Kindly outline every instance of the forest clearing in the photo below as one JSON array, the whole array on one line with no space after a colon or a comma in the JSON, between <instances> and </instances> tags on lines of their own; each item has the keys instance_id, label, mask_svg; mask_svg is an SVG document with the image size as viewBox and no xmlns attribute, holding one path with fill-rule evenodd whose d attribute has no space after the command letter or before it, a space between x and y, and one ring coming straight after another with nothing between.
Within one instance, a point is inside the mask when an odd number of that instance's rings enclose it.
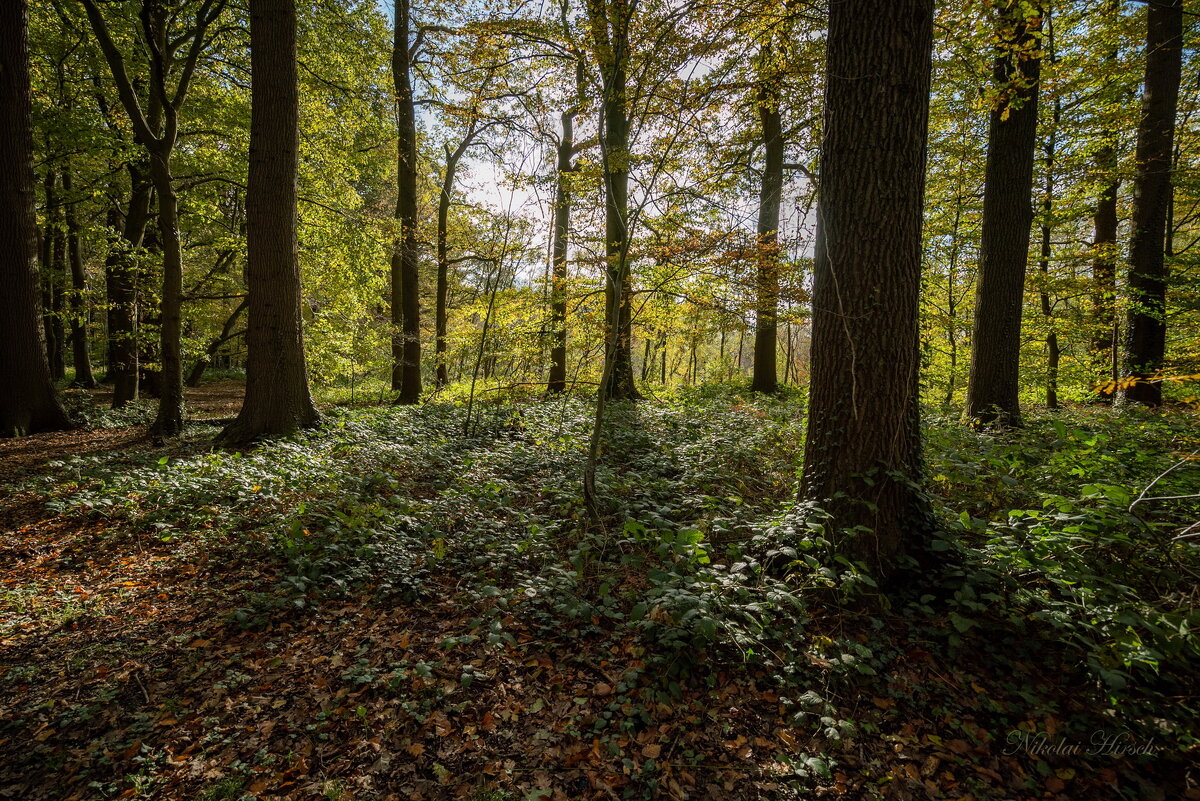
<instances>
[{"instance_id":1,"label":"forest clearing","mask_svg":"<svg viewBox=\"0 0 1200 801\"><path fill-rule=\"evenodd\" d=\"M1200 7L1194 0L546 0L3 0L0 4L0 799L81 801L773 799L1163 801L1200 798Z\"/></svg>"}]
</instances>

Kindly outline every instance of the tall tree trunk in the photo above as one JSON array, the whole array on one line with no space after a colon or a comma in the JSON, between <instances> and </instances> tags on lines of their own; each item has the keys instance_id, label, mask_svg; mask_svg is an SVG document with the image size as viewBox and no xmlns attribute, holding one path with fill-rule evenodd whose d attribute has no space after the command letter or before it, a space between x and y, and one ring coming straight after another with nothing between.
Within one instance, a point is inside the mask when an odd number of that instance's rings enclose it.
<instances>
[{"instance_id":1,"label":"tall tree trunk","mask_svg":"<svg viewBox=\"0 0 1200 801\"><path fill-rule=\"evenodd\" d=\"M252 89L250 148L246 202L248 317L246 336L247 355L245 399L238 416L218 437L223 445L238 445L269 437L286 436L320 421L309 390L303 337L302 290L297 244L298 99L295 0L250 0L251 79Z\"/></svg>"},{"instance_id":2,"label":"tall tree trunk","mask_svg":"<svg viewBox=\"0 0 1200 801\"><path fill-rule=\"evenodd\" d=\"M57 191L58 173L52 166L48 171L44 182L46 209L46 224L42 239L42 319L46 349L51 376L56 381L65 378L65 338L62 311L62 290L65 254L65 245L63 236L62 203Z\"/></svg>"},{"instance_id":3,"label":"tall tree trunk","mask_svg":"<svg viewBox=\"0 0 1200 801\"><path fill-rule=\"evenodd\" d=\"M795 337L792 324L789 322L785 324L785 360L784 383L789 384L793 379L793 373L798 379L799 375L798 367L795 365L794 348L794 343Z\"/></svg>"},{"instance_id":4,"label":"tall tree trunk","mask_svg":"<svg viewBox=\"0 0 1200 801\"><path fill-rule=\"evenodd\" d=\"M1040 64L1040 10L1021 0L1003 0L999 5L997 56L994 69L994 82L998 95L990 116L983 209L982 232L967 404L968 414L976 424L1020 425L1019 369L1024 288L1033 214L1032 191ZM1026 11L1037 16L1026 17Z\"/></svg>"},{"instance_id":5,"label":"tall tree trunk","mask_svg":"<svg viewBox=\"0 0 1200 801\"><path fill-rule=\"evenodd\" d=\"M52 247L50 282L50 322L53 346L50 352L51 371L56 381L65 379L67 336L66 332L67 310L66 298L68 275L67 252L67 239L63 209L63 199L59 197L54 215L54 226L51 239Z\"/></svg>"},{"instance_id":6,"label":"tall tree trunk","mask_svg":"<svg viewBox=\"0 0 1200 801\"><path fill-rule=\"evenodd\" d=\"M438 204L436 254L437 261L435 319L436 385L439 390L449 382L445 357L447 346L447 306L449 286L449 256L448 233L449 212L457 170L461 160L481 131L472 126L454 151L445 146L446 161Z\"/></svg>"},{"instance_id":7,"label":"tall tree trunk","mask_svg":"<svg viewBox=\"0 0 1200 801\"><path fill-rule=\"evenodd\" d=\"M152 199L152 186L143 167L131 164L127 167L131 181L131 194L121 233L122 245L112 248L106 262L106 280L109 304L109 336L111 359L109 372L113 385L112 408L117 409L139 398L139 372L137 280L137 251L141 248L149 219Z\"/></svg>"},{"instance_id":8,"label":"tall tree trunk","mask_svg":"<svg viewBox=\"0 0 1200 801\"><path fill-rule=\"evenodd\" d=\"M667 366L668 358L668 342L665 332L661 338L659 347L661 354L661 360L660 381L661 385L665 387L667 382L668 370Z\"/></svg>"},{"instance_id":9,"label":"tall tree trunk","mask_svg":"<svg viewBox=\"0 0 1200 801\"><path fill-rule=\"evenodd\" d=\"M1116 309L1117 286L1116 282L1117 268L1118 200L1119 180L1116 153L1112 146L1105 146L1096 156L1097 167L1102 172L1104 183L1096 202L1093 219L1094 228L1092 270L1092 309L1094 324L1091 349L1101 383L1100 398L1108 401L1114 393L1119 376L1120 324Z\"/></svg>"},{"instance_id":10,"label":"tall tree trunk","mask_svg":"<svg viewBox=\"0 0 1200 801\"><path fill-rule=\"evenodd\" d=\"M933 0L848 0L831 4L826 61L827 90L820 166L819 227L814 274L810 406L802 484L804 496L822 506L833 517L837 549L851 558L865 561L876 575L886 577L914 539L922 539L932 524L920 490L921 458L918 399L921 237L931 65Z\"/></svg>"},{"instance_id":11,"label":"tall tree trunk","mask_svg":"<svg viewBox=\"0 0 1200 801\"><path fill-rule=\"evenodd\" d=\"M1052 255L1052 237L1055 194L1057 190L1056 185L1057 138L1062 116L1062 105L1061 96L1055 94L1050 122L1043 147L1044 163L1044 184L1041 208L1039 262L1040 285L1039 292L1039 302L1046 326L1047 370L1045 388L1046 405L1048 409L1059 409L1058 393L1061 352L1054 313L1055 304L1050 293L1050 266ZM1053 21L1047 14L1045 44L1046 57L1051 66L1056 64Z\"/></svg>"},{"instance_id":12,"label":"tall tree trunk","mask_svg":"<svg viewBox=\"0 0 1200 801\"><path fill-rule=\"evenodd\" d=\"M62 183L65 199L64 212L71 279L70 314L72 353L75 374L73 386L91 389L97 386L92 372L87 331L88 306L86 276L82 257L79 226L76 209L76 201L72 196L72 180L69 163L62 173Z\"/></svg>"},{"instance_id":13,"label":"tall tree trunk","mask_svg":"<svg viewBox=\"0 0 1200 801\"><path fill-rule=\"evenodd\" d=\"M435 334L435 385L439 390L448 384L447 367L445 363L447 328L449 276L448 219L457 161L451 161L452 154L447 150L447 160L441 188L439 195L436 240Z\"/></svg>"},{"instance_id":14,"label":"tall tree trunk","mask_svg":"<svg viewBox=\"0 0 1200 801\"><path fill-rule=\"evenodd\" d=\"M158 409L150 430L152 435L158 437L177 437L183 430L183 395L181 346L182 296L182 247L178 225L178 203L170 167L170 149L160 149L151 155L151 174L158 199L158 226L162 249L162 264L163 274L159 321L160 329L158 387Z\"/></svg>"},{"instance_id":15,"label":"tall tree trunk","mask_svg":"<svg viewBox=\"0 0 1200 801\"><path fill-rule=\"evenodd\" d=\"M1054 310L1049 288L1052 247L1052 229L1053 197L1055 190L1054 170L1055 150L1053 133L1046 147L1046 168L1045 193L1042 202L1043 219L1040 225L1039 271L1042 285L1039 291L1039 300L1042 314L1048 328L1046 337L1047 357L1047 369L1045 389L1046 405L1048 409L1059 409L1058 395L1059 371L1061 352L1054 316ZM1056 106L1060 105L1056 98Z\"/></svg>"},{"instance_id":16,"label":"tall tree trunk","mask_svg":"<svg viewBox=\"0 0 1200 801\"><path fill-rule=\"evenodd\" d=\"M1127 385L1120 393L1124 400L1155 407L1162 402L1161 382L1150 380L1162 369L1166 342L1165 306L1167 271L1164 257L1168 206L1170 201L1172 153L1181 71L1182 45L1182 0L1157 0L1147 4L1147 26L1145 80L1136 150L1137 169L1131 225L1132 232L1128 270L1130 305L1127 317L1123 371Z\"/></svg>"},{"instance_id":17,"label":"tall tree trunk","mask_svg":"<svg viewBox=\"0 0 1200 801\"><path fill-rule=\"evenodd\" d=\"M391 260L391 309L393 329L392 352L392 389L398 392L397 404L416 404L421 393L421 359L419 281L419 255L417 237L417 142L416 119L412 85L409 33L411 26L410 0L395 0L392 63L397 119L397 196L396 217L401 231Z\"/></svg>"},{"instance_id":18,"label":"tall tree trunk","mask_svg":"<svg viewBox=\"0 0 1200 801\"><path fill-rule=\"evenodd\" d=\"M0 305L0 383L4 388L0 395L0 437L70 428L70 422L56 396L40 328L36 263L37 231L34 204L34 184L28 40L28 12L26 0L11 0L0 4Z\"/></svg>"},{"instance_id":19,"label":"tall tree trunk","mask_svg":"<svg viewBox=\"0 0 1200 801\"><path fill-rule=\"evenodd\" d=\"M966 152L965 146L959 161L957 171L955 197L955 207L951 231L950 252L947 273L946 298L946 335L948 346L949 366L946 389L942 402L943 409L949 409L952 405L957 388L959 349L958 326L959 328L957 282L962 244L960 235L964 206L963 185L965 180Z\"/></svg>"},{"instance_id":20,"label":"tall tree trunk","mask_svg":"<svg viewBox=\"0 0 1200 801\"><path fill-rule=\"evenodd\" d=\"M778 235L783 179L785 141L783 137L780 105L779 76L761 76L756 98L765 153L765 160L761 182L757 228L756 323L754 345L754 358L751 390L764 393L775 393L778 389L777 366L777 329L779 282L779 258ZM771 57L771 47L766 47L761 57L767 62Z\"/></svg>"},{"instance_id":21,"label":"tall tree trunk","mask_svg":"<svg viewBox=\"0 0 1200 801\"><path fill-rule=\"evenodd\" d=\"M635 399L640 397L633 380L632 365L632 283L628 253L628 234L629 124L625 107L625 67L621 64L612 75L613 87L605 101L605 124L609 166L605 169L607 262L606 323L612 331L608 337L610 344L607 355L612 365L604 391L612 399Z\"/></svg>"},{"instance_id":22,"label":"tall tree trunk","mask_svg":"<svg viewBox=\"0 0 1200 801\"><path fill-rule=\"evenodd\" d=\"M1115 132L1107 126L1102 135L1104 144L1095 154L1095 168L1100 188L1093 214L1094 239L1092 243L1092 320L1093 330L1090 348L1097 384L1095 396L1100 402L1111 403L1116 393L1120 375L1121 327L1117 309L1117 275L1118 197L1120 178ZM1107 25L1116 25L1120 18L1122 0L1108 0L1104 11ZM1118 75L1120 47L1114 44L1107 54L1108 66ZM1110 94L1119 81L1111 76L1104 86ZM1111 94L1104 99L1114 106L1119 105L1119 95Z\"/></svg>"},{"instance_id":23,"label":"tall tree trunk","mask_svg":"<svg viewBox=\"0 0 1200 801\"><path fill-rule=\"evenodd\" d=\"M603 81L601 112L601 139L605 204L606 308L606 341L604 379L600 390L606 398L627 400L640 398L634 380L632 366L632 283L629 260L628 191L630 164L630 131L628 114L627 75L629 56L629 35L634 5L628 0L587 0L588 13Z\"/></svg>"},{"instance_id":24,"label":"tall tree trunk","mask_svg":"<svg viewBox=\"0 0 1200 801\"><path fill-rule=\"evenodd\" d=\"M575 147L573 122L577 112L569 110L561 115L562 133L557 149L556 174L556 187L551 252L552 272L551 279L550 320L551 334L550 367L547 385L547 393L560 393L565 390L566 382L567 337L566 322L567 305L566 284L568 276L567 261L569 242L571 199L570 174L573 170L572 159Z\"/></svg>"}]
</instances>

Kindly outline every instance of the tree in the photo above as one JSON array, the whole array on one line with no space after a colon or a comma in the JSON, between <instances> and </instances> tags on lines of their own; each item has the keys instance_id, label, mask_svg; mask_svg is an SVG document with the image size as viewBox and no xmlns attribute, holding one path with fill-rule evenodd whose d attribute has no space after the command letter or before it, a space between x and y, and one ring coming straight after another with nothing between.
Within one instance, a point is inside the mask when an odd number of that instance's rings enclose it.
<instances>
[{"instance_id":1,"label":"tree","mask_svg":"<svg viewBox=\"0 0 1200 801\"><path fill-rule=\"evenodd\" d=\"M33 200L34 186L28 41L28 10L26 0L13 0L0 4L0 299L0 380L5 388L0 394L0 437L66 429L71 425L56 395L40 329L36 259L36 224Z\"/></svg>"},{"instance_id":2,"label":"tree","mask_svg":"<svg viewBox=\"0 0 1200 801\"><path fill-rule=\"evenodd\" d=\"M784 171L785 141L783 137L780 88L781 76L771 68L774 50L769 40L759 55L761 64L756 99L765 154L761 181L757 230L756 316L752 390L765 393L775 393L778 389L777 366L777 327L780 265L778 239Z\"/></svg>"},{"instance_id":3,"label":"tree","mask_svg":"<svg viewBox=\"0 0 1200 801\"><path fill-rule=\"evenodd\" d=\"M517 95L502 88L511 84L511 76L505 71L511 67L512 55L508 48L496 49L485 25L480 35L463 37L460 48L437 54L437 60L445 69L441 89L451 95L454 101L437 103L450 137L442 146L444 160L438 196L436 228L435 346L436 386L440 389L448 384L447 344L448 308L451 263L450 216L458 172L463 160L490 130L510 122L502 110L488 108Z\"/></svg>"},{"instance_id":4,"label":"tree","mask_svg":"<svg viewBox=\"0 0 1200 801\"><path fill-rule=\"evenodd\" d=\"M601 391L609 398L630 400L640 397L634 382L632 360L632 282L629 257L628 192L630 168L630 122L626 96L632 22L637 9L637 0L587 0L586 8L595 56L601 73L602 87L600 137L605 205L605 242L606 336L604 379Z\"/></svg>"},{"instance_id":5,"label":"tree","mask_svg":"<svg viewBox=\"0 0 1200 801\"><path fill-rule=\"evenodd\" d=\"M578 169L574 159L586 144L576 144L575 122L586 101L585 67L582 54L575 50L572 54L575 70L575 95L573 104L560 114L561 132L555 144L555 187L551 251L550 329L551 334L550 367L547 382L547 392L553 394L565 392L567 369L567 291L572 195L572 176Z\"/></svg>"},{"instance_id":6,"label":"tree","mask_svg":"<svg viewBox=\"0 0 1200 801\"><path fill-rule=\"evenodd\" d=\"M567 368L567 299L568 259L571 201L571 174L575 169L573 160L575 154L574 121L578 111L573 108L561 113L561 134L556 145L556 173L551 252L551 306L550 327L551 333L550 366L547 383L547 392L553 394L565 392Z\"/></svg>"},{"instance_id":7,"label":"tree","mask_svg":"<svg viewBox=\"0 0 1200 801\"><path fill-rule=\"evenodd\" d=\"M66 340L63 310L65 246L64 228L62 217L63 205L58 192L58 176L55 169L49 168L44 183L45 225L42 237L41 259L42 263L42 320L51 375L54 381L64 380L65 376L65 364L64 347Z\"/></svg>"},{"instance_id":8,"label":"tree","mask_svg":"<svg viewBox=\"0 0 1200 801\"><path fill-rule=\"evenodd\" d=\"M921 454L918 400L919 337L918 320L921 267L921 234L931 68L933 0L849 0L831 4L826 62L826 102L820 164L819 233L815 261L810 405L802 486L805 497L823 506L840 532L836 546L849 557L865 561L878 575L887 576L910 543L928 527L928 513L919 487Z\"/></svg>"},{"instance_id":9,"label":"tree","mask_svg":"<svg viewBox=\"0 0 1200 801\"><path fill-rule=\"evenodd\" d=\"M142 41L150 67L148 98L144 104L127 70L125 59L115 42L95 0L82 0L87 16L117 88L121 103L132 125L135 138L148 154L152 184L157 194L159 235L163 259L163 280L160 307L160 350L161 365L158 410L150 432L157 437L177 436L183 428L183 383L181 344L182 322L183 272L178 203L170 160L179 138L180 114L193 80L201 53L209 43L209 30L225 7L225 0L201 0L193 18L183 32L174 37L169 29L174 18L162 0L142 0L139 17Z\"/></svg>"},{"instance_id":10,"label":"tree","mask_svg":"<svg viewBox=\"0 0 1200 801\"><path fill-rule=\"evenodd\" d=\"M110 361L108 373L113 385L112 408L118 409L139 397L139 355L137 329L138 307L137 262L134 254L141 248L146 229L151 216L152 186L143 166L130 162L125 165L130 177L131 192L124 214L115 201L110 214L110 226L113 231L120 231L119 237L114 236L105 262L106 288L109 303L108 328Z\"/></svg>"},{"instance_id":11,"label":"tree","mask_svg":"<svg viewBox=\"0 0 1200 801\"><path fill-rule=\"evenodd\" d=\"M62 184L64 195L64 215L71 280L70 314L72 357L75 374L73 385L84 388L96 388L96 383L92 372L87 331L87 283L81 248L81 236L77 209L78 200L73 196L71 165L67 162L62 173Z\"/></svg>"},{"instance_id":12,"label":"tree","mask_svg":"<svg viewBox=\"0 0 1200 801\"><path fill-rule=\"evenodd\" d=\"M119 183L115 180L110 184L111 204L108 211L108 226L111 232L105 264L105 285L108 304L107 324L108 350L107 378L113 385L112 408L118 409L139 398L138 299L138 267L136 255L141 248L152 215L153 185L149 176L148 163L144 157L139 160L125 158L120 163L129 177L130 189L126 207L121 209ZM124 138L97 75L95 97L104 127L120 141ZM158 129L158 103L151 101L147 110L149 126Z\"/></svg>"},{"instance_id":13,"label":"tree","mask_svg":"<svg viewBox=\"0 0 1200 801\"><path fill-rule=\"evenodd\" d=\"M1048 409L1059 409L1059 381L1062 350L1059 337L1056 304L1050 291L1053 244L1052 238L1056 219L1056 198L1058 194L1060 136L1063 114L1062 96L1055 84L1044 139L1041 144L1043 183L1039 220L1038 290L1040 310L1047 329L1045 337L1047 360L1046 369L1045 404ZM1054 46L1054 31L1052 20L1048 13L1045 24L1045 59L1053 74L1057 72L1057 58Z\"/></svg>"},{"instance_id":14,"label":"tree","mask_svg":"<svg viewBox=\"0 0 1200 801\"><path fill-rule=\"evenodd\" d=\"M409 0L395 0L392 69L395 96L397 127L397 196L395 216L400 228L391 259L391 321L393 326L392 345L392 389L399 393L396 403L415 404L421 395L421 365L417 177L417 135L411 61L420 42L410 45L411 11Z\"/></svg>"},{"instance_id":15,"label":"tree","mask_svg":"<svg viewBox=\"0 0 1200 801\"><path fill-rule=\"evenodd\" d=\"M1175 125L1181 75L1183 0L1156 0L1147 4L1145 72L1141 117L1137 133L1134 202L1131 223L1132 231L1127 275L1130 304L1127 319L1123 373L1133 382L1123 381L1122 399L1152 406L1161 405L1162 399L1161 383L1150 380L1162 368L1166 344L1166 288L1165 241L1171 190L1171 171Z\"/></svg>"},{"instance_id":16,"label":"tree","mask_svg":"<svg viewBox=\"0 0 1200 801\"><path fill-rule=\"evenodd\" d=\"M1119 172L1114 127L1106 121L1100 136L1102 142L1094 154L1094 168L1097 180L1092 217L1093 238L1091 244L1091 313L1093 320L1092 340L1089 344L1096 370L1096 377L1101 379L1100 400L1110 401L1120 373L1120 323L1117 311L1117 247L1119 223L1118 204L1121 177ZM1119 48L1115 43L1107 52L1103 65L1106 73L1116 73L1119 68ZM1112 103L1121 90L1119 81L1109 78L1101 89L1102 98ZM1109 0L1104 10L1104 20L1111 26L1120 16L1120 0Z\"/></svg>"},{"instance_id":17,"label":"tree","mask_svg":"<svg viewBox=\"0 0 1200 801\"><path fill-rule=\"evenodd\" d=\"M968 415L978 424L1020 425L1019 370L1023 297L1033 215L1032 194L1040 63L1041 11L1024 0L998 0L996 56L993 75L996 93L990 115L983 209L982 232L967 404Z\"/></svg>"},{"instance_id":18,"label":"tree","mask_svg":"<svg viewBox=\"0 0 1200 801\"><path fill-rule=\"evenodd\" d=\"M246 214L248 303L246 385L244 401L238 416L218 437L224 445L242 444L266 437L284 436L317 423L320 418L310 396L303 340L302 294L297 247L297 205L298 101L296 46L296 13L294 0L250 0L252 108Z\"/></svg>"},{"instance_id":19,"label":"tree","mask_svg":"<svg viewBox=\"0 0 1200 801\"><path fill-rule=\"evenodd\" d=\"M779 62L782 58L774 41L777 35L771 24L766 32L767 40L758 54L757 81L755 99L764 152L760 190L758 194L758 212L755 289L754 363L749 388L757 392L775 393L779 391L779 375L775 357L779 344L778 326L779 314L779 273L780 267L779 234L780 205L784 194L784 153L787 142L784 133L784 116L781 109L783 72ZM784 25L784 35L790 34L790 26Z\"/></svg>"}]
</instances>

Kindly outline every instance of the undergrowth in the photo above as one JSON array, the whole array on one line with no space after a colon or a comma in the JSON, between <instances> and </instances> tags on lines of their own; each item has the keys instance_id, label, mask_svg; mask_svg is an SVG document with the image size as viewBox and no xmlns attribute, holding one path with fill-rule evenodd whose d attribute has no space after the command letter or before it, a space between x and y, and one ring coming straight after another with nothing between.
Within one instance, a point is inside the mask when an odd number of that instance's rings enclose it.
<instances>
[{"instance_id":1,"label":"undergrowth","mask_svg":"<svg viewBox=\"0 0 1200 801\"><path fill-rule=\"evenodd\" d=\"M795 719L830 744L883 731L888 716L847 714L845 698L866 692L932 717L945 704L927 689L897 687L894 672L917 651L966 675L999 675L970 721L1000 732L1025 726L1056 710L1076 709L1081 734L1106 721L1133 736L1159 738L1177 753L1197 744L1196 676L1200 667L1200 616L1196 604L1200 557L1193 524L1200 519L1199 425L1190 414L1086 409L1035 416L1018 432L974 432L954 420L929 416L925 426L928 483L942 527L930 546L945 562L923 582L882 598L861 567L831 554L821 511L795 502L804 421L799 398L761 399L708 389L612 409L597 477L602 515L589 514L579 484L593 409L579 398L474 405L470 421L462 403L336 411L320 429L246 453L219 452L112 467L99 457L59 462L39 486L57 512L103 517L114 536L156 537L177 547L182 558L218 547L244 550L280 566L275 587L248 593L228 621L239 627L262 627L335 597L359 593L382 605L445 592L449 575L474 621L463 636L501 647L515 644L508 627L515 618L554 637L636 639L644 657L644 674L626 679L669 701L685 686L712 682L716 671L753 666L775 684ZM828 776L837 751L834 756L791 766L798 776ZM1039 665L1055 674L1030 685Z\"/></svg>"}]
</instances>

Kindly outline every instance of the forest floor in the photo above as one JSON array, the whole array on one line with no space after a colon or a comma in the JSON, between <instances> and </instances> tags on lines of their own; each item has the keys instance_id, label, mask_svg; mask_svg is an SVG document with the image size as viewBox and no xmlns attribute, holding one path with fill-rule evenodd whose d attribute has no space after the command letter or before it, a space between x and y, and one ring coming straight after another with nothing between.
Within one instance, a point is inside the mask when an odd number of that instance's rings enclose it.
<instances>
[{"instance_id":1,"label":"forest floor","mask_svg":"<svg viewBox=\"0 0 1200 801\"><path fill-rule=\"evenodd\" d=\"M0 441L0 482L11 483L45 467L48 462L74 457L145 451L156 447L148 437L146 425L87 425L71 431L50 433ZM236 416L240 408L244 392L244 383L236 380L223 380L204 384L196 388L186 388L185 393L190 423L200 423L230 419ZM111 403L112 389L102 386L94 390L74 391L75 408L86 402L101 414Z\"/></svg>"},{"instance_id":2,"label":"forest floor","mask_svg":"<svg viewBox=\"0 0 1200 801\"><path fill-rule=\"evenodd\" d=\"M1018 435L982 435L934 418L929 424L931 483L947 535L933 544L948 567L917 590L880 596L857 570L828 556L818 517L792 503L802 415L798 400L760 401L716 391L616 410L598 480L605 516L591 522L577 487L590 411L583 400L491 405L465 420L462 408L329 410L322 430L243 455L210 450L216 426L198 421L179 442L157 448L131 420L98 414L90 428L0 444L0 799L509 799L734 798L1200 799L1196 547L1169 536L1197 517L1194 500L1126 512L1134 496L1170 466L1154 497L1195 492L1200 467L1183 457L1200 446L1200 423L1188 412L1116 418L1106 410L1042 416ZM195 418L231 418L241 387L227 381L188 395Z\"/></svg>"}]
</instances>

